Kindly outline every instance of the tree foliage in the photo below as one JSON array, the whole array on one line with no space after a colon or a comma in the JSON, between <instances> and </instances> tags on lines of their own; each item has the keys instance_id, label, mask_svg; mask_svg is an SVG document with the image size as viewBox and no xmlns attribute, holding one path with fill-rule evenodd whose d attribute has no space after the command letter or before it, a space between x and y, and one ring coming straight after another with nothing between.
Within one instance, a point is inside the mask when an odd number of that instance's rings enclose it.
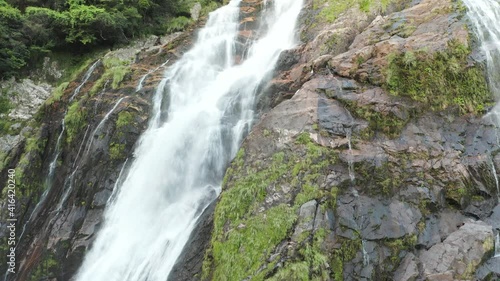
<instances>
[{"instance_id":1,"label":"tree foliage","mask_svg":"<svg viewBox=\"0 0 500 281\"><path fill-rule=\"evenodd\" d=\"M0 78L14 75L27 64L35 63L48 53L63 50L72 50L76 52L85 52L100 46L110 46L125 43L134 38L148 34L161 34L181 30L190 23L190 15L189 10L195 2L200 2L205 9L212 9L217 6L217 2L210 0L64 0L0 0Z\"/></svg>"}]
</instances>

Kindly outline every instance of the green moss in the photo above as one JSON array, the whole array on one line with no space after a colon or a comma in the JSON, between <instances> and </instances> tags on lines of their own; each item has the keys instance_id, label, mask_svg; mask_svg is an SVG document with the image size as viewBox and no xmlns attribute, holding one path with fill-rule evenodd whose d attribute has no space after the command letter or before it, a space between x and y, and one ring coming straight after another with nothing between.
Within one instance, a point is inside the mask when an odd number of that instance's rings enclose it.
<instances>
[{"instance_id":1,"label":"green moss","mask_svg":"<svg viewBox=\"0 0 500 281\"><path fill-rule=\"evenodd\" d=\"M312 199L329 198L336 195L336 191L331 194L319 188L318 183L320 176L329 172L331 165L338 160L338 155L334 150L314 144L307 133L296 136L297 149L278 152L263 162L254 160L252 166L245 166L247 159L245 150L241 149L236 156L226 174L223 185L223 192L217 205L214 215L214 229L211 245L206 254L203 267L203 278L214 280L241 280L249 276L254 280L261 280L271 268L266 268L258 272L271 250L287 236L289 228L284 227L280 228L280 239L276 237L265 243L266 248L258 248L264 245L259 242L257 246L258 252L247 249L248 241L259 240L262 234L258 231L249 232L249 222L252 226L255 221L268 221L262 237L273 237L266 234L267 228L275 228L272 221L279 220L284 220L286 225L291 227L296 218L296 212L302 204ZM277 187L285 183L292 186L291 190L300 190L294 199L294 193L284 194L292 205L270 206L268 210L263 212L259 210L266 195L268 188ZM288 276L293 276L297 273L293 268L300 265L290 265ZM309 260L315 261L324 260L316 252Z\"/></svg>"},{"instance_id":2,"label":"green moss","mask_svg":"<svg viewBox=\"0 0 500 281\"><path fill-rule=\"evenodd\" d=\"M66 142L71 143L76 135L85 125L87 114L85 108L80 105L80 102L75 102L69 106L68 110L64 119L65 124L66 128Z\"/></svg>"},{"instance_id":3,"label":"green moss","mask_svg":"<svg viewBox=\"0 0 500 281\"><path fill-rule=\"evenodd\" d=\"M59 270L59 264L57 259L55 255L51 251L47 251L42 255L42 260L36 267L27 280L33 281L44 280L48 279L55 278L57 273Z\"/></svg>"},{"instance_id":4,"label":"green moss","mask_svg":"<svg viewBox=\"0 0 500 281\"><path fill-rule=\"evenodd\" d=\"M345 100L340 100L351 113L357 118L363 119L369 122L369 128L360 134L363 139L369 139L374 136L377 132L385 134L388 138L394 138L398 137L411 118L414 114L412 113L408 118L404 119L399 118L391 112L382 113L377 111L373 108L369 106L359 106L356 102Z\"/></svg>"},{"instance_id":5,"label":"green moss","mask_svg":"<svg viewBox=\"0 0 500 281\"><path fill-rule=\"evenodd\" d=\"M118 117L116 123L116 128L117 130L121 130L124 127L132 123L133 121L133 116L130 112L126 111L121 111L118 115Z\"/></svg>"},{"instance_id":6,"label":"green moss","mask_svg":"<svg viewBox=\"0 0 500 281\"><path fill-rule=\"evenodd\" d=\"M395 239L388 239L384 241L384 245L389 248L391 252L390 261L390 265L394 268L400 263L401 257L400 253L403 251L411 251L415 246L417 242L417 234L410 234L412 235L407 235L401 238Z\"/></svg>"},{"instance_id":7,"label":"green moss","mask_svg":"<svg viewBox=\"0 0 500 281\"><path fill-rule=\"evenodd\" d=\"M352 239L348 239L339 237L339 242L341 245L339 248L333 251L332 256L330 263L332 267L333 275L333 279L336 281L340 281L344 280L343 276L344 264L354 259L362 247L362 242L360 238Z\"/></svg>"},{"instance_id":8,"label":"green moss","mask_svg":"<svg viewBox=\"0 0 500 281\"><path fill-rule=\"evenodd\" d=\"M384 12L387 8L390 3L395 2L392 0L383 0L379 1L375 0L321 0L313 2L313 9L317 9L322 8L319 13L316 19L317 21L322 22L332 23L343 13L350 8L354 7L358 7L362 12L368 13L374 9Z\"/></svg>"},{"instance_id":9,"label":"green moss","mask_svg":"<svg viewBox=\"0 0 500 281\"><path fill-rule=\"evenodd\" d=\"M269 209L263 213L249 218L242 222L243 226L234 229L224 237L213 242L213 260L215 267L213 280L241 280L256 273L260 266L265 260L276 244L286 238L296 219L296 214L294 209L285 205L280 205Z\"/></svg>"},{"instance_id":10,"label":"green moss","mask_svg":"<svg viewBox=\"0 0 500 281\"><path fill-rule=\"evenodd\" d=\"M60 100L63 95L69 84L69 82L64 82L55 88L52 94L48 100L47 98L46 104L50 105L56 101L60 101Z\"/></svg>"},{"instance_id":11,"label":"green moss","mask_svg":"<svg viewBox=\"0 0 500 281\"><path fill-rule=\"evenodd\" d=\"M468 113L480 114L492 103L491 96L482 70L477 66L470 66L467 59L471 51L465 46L456 41L450 40L447 50L430 54L422 50L415 52L409 52L393 55L389 59L389 63L386 72L386 82L385 86L391 94L410 98L433 110L443 110L449 108L458 108L461 114Z\"/></svg>"},{"instance_id":12,"label":"green moss","mask_svg":"<svg viewBox=\"0 0 500 281\"><path fill-rule=\"evenodd\" d=\"M109 149L109 153L110 159L115 160L123 159L125 157L124 152L125 148L125 144L111 143Z\"/></svg>"},{"instance_id":13,"label":"green moss","mask_svg":"<svg viewBox=\"0 0 500 281\"><path fill-rule=\"evenodd\" d=\"M93 85L90 91L90 95L95 95L98 91L102 89L106 83L106 81L111 81L111 85L112 89L117 89L127 74L131 72L130 65L130 61L126 61L120 60L116 58L107 58L103 60L104 69L104 73L100 77Z\"/></svg>"},{"instance_id":14,"label":"green moss","mask_svg":"<svg viewBox=\"0 0 500 281\"><path fill-rule=\"evenodd\" d=\"M402 175L397 172L402 168L400 167L395 167L396 164L391 162L385 162L380 165L373 165L367 162L355 163L354 170L356 173L356 183L364 187L364 188L370 195L391 195L399 189L404 181L409 175Z\"/></svg>"}]
</instances>

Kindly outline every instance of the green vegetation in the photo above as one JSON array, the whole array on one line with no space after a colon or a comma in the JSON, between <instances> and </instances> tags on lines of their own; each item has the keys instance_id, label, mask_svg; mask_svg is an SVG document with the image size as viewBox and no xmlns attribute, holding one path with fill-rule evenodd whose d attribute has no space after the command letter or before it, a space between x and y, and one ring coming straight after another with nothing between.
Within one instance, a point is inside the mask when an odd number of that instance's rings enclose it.
<instances>
[{"instance_id":1,"label":"green vegetation","mask_svg":"<svg viewBox=\"0 0 500 281\"><path fill-rule=\"evenodd\" d=\"M361 133L361 136L366 139L371 138L375 132L381 132L390 138L394 138L400 135L403 129L411 118L411 116L405 119L402 119L395 115L391 112L386 113L382 113L377 111L373 108L369 106L359 106L356 102L347 100L338 100L345 105L348 110L352 113L354 117L363 119L369 122L369 128L365 131Z\"/></svg>"},{"instance_id":2,"label":"green vegetation","mask_svg":"<svg viewBox=\"0 0 500 281\"><path fill-rule=\"evenodd\" d=\"M493 102L481 68L469 65L467 58L470 53L470 49L456 41L451 40L446 51L430 54L423 50L413 52L409 51L401 54L397 54L390 57L386 73L386 88L394 95L408 97L434 110L443 110L451 107L456 108L463 114L467 113L480 114Z\"/></svg>"},{"instance_id":3,"label":"green vegetation","mask_svg":"<svg viewBox=\"0 0 500 281\"><path fill-rule=\"evenodd\" d=\"M335 151L315 144L310 138L308 133L303 133L296 136L295 140L297 149L278 152L264 162L256 161L254 166L245 166L246 158L245 151L241 149L233 161L232 166L228 169L223 185L224 192L216 207L214 218L214 230L212 238L212 246L207 252L203 267L204 278L210 275L212 280L242 280L249 276L253 276L252 280L263 280L266 275L272 268L263 269L259 268L269 256L274 247L289 235L296 220L296 213L302 204L313 199L325 198L325 205L332 205L336 203L326 203L336 200L337 189L333 188L331 192L320 188L318 183L321 176L327 174L333 164L337 161L338 157ZM304 266L311 264L313 269L311 275L319 274L320 268L326 259L319 251L320 239L323 234L314 236L318 241L303 249L299 259L287 265L285 272L280 274L293 278L287 280L302 280L300 276L309 276L309 268L304 274ZM284 183L292 185L291 190L299 190L298 194L288 193L282 194L293 204L289 205L280 204L263 210L258 209L266 197L271 187L279 188ZM279 275L274 280L286 280L279 279Z\"/></svg>"},{"instance_id":4,"label":"green vegetation","mask_svg":"<svg viewBox=\"0 0 500 281\"><path fill-rule=\"evenodd\" d=\"M46 1L34 0L30 1L10 0L0 0L0 78L18 75L24 66L39 63L41 58L53 53L63 53L70 49L73 55L88 53L100 48L126 43L132 39L149 34L162 34L182 30L192 23L190 16L190 8L198 1L202 6L202 16L218 6L218 2L210 0L155 0L121 1L114 0L106 1L72 0L59 1L53 0Z\"/></svg>"},{"instance_id":5,"label":"green vegetation","mask_svg":"<svg viewBox=\"0 0 500 281\"><path fill-rule=\"evenodd\" d=\"M0 116L3 115L7 115L9 112L12 106L9 99L6 95L6 94L2 92L0 96ZM0 120L0 135L2 135L8 133L12 124L12 122L5 117L1 117Z\"/></svg>"},{"instance_id":6,"label":"green vegetation","mask_svg":"<svg viewBox=\"0 0 500 281\"><path fill-rule=\"evenodd\" d=\"M80 102L75 102L69 106L67 113L64 119L67 134L66 140L68 144L72 142L77 133L85 126L86 112L85 108L80 105Z\"/></svg>"},{"instance_id":7,"label":"green vegetation","mask_svg":"<svg viewBox=\"0 0 500 281\"><path fill-rule=\"evenodd\" d=\"M121 130L124 127L132 123L133 119L133 115L129 112L127 111L123 111L118 114L118 118L116 122L116 128L117 130Z\"/></svg>"},{"instance_id":8,"label":"green vegetation","mask_svg":"<svg viewBox=\"0 0 500 281\"><path fill-rule=\"evenodd\" d=\"M125 144L111 143L109 149L109 151L110 159L115 160L123 159L125 157L124 152L125 148Z\"/></svg>"},{"instance_id":9,"label":"green vegetation","mask_svg":"<svg viewBox=\"0 0 500 281\"><path fill-rule=\"evenodd\" d=\"M317 1L314 1L313 8L316 9L322 8L318 15L318 19L322 22L326 22L331 23L335 21L338 17L348 9L357 6L362 12L369 13L373 9L377 9L383 12L387 9L388 5L394 0L321 0Z\"/></svg>"},{"instance_id":10,"label":"green vegetation","mask_svg":"<svg viewBox=\"0 0 500 281\"><path fill-rule=\"evenodd\" d=\"M56 87L53 92L49 99L46 102L46 104L52 104L57 101L60 101L63 95L69 84L69 82L64 82L62 83Z\"/></svg>"},{"instance_id":11,"label":"green vegetation","mask_svg":"<svg viewBox=\"0 0 500 281\"><path fill-rule=\"evenodd\" d=\"M108 58L103 60L103 63L105 71L100 77L93 85L90 91L90 95L95 95L98 91L102 89L107 82L107 81L111 81L111 89L117 89L120 84L124 79L126 75L130 72L129 61L124 61L114 58Z\"/></svg>"},{"instance_id":12,"label":"green vegetation","mask_svg":"<svg viewBox=\"0 0 500 281\"><path fill-rule=\"evenodd\" d=\"M216 269L214 273L214 280L242 280L249 275L256 272L259 268L261 264L273 249L275 245L285 239L296 218L295 210L285 205L279 205L268 210L264 213L251 217L245 221L243 227L239 227L228 233L223 241L217 240L213 242L213 254L215 258Z\"/></svg>"}]
</instances>

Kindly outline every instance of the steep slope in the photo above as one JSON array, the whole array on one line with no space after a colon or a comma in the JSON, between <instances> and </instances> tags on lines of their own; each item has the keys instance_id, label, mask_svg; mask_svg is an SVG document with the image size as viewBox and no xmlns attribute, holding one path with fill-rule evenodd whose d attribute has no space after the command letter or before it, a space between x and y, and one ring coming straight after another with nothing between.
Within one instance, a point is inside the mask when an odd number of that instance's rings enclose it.
<instances>
[{"instance_id":1,"label":"steep slope","mask_svg":"<svg viewBox=\"0 0 500 281\"><path fill-rule=\"evenodd\" d=\"M459 1L445 0L398 1L382 0L309 0L303 6L298 30L302 44L280 56L273 78L258 97L256 108L262 115L245 140L226 173L219 198L204 210L168 280L495 280L500 278L500 259L494 257L494 238L500 230L499 182L497 178L500 167L497 120L490 114L483 117L493 104L486 80L479 46L467 27L466 9ZM115 51L86 65L75 80L58 88L42 107L18 139L9 139L0 181L6 182L9 168L16 169L17 199L18 274L7 276L6 280L72 280L102 225L104 208L114 197L135 157L133 153L137 141L150 122L153 99L165 68L172 65L192 46L195 26L189 30ZM245 0L241 4L237 61L244 59L247 43L258 36L258 14L264 1ZM8 233L4 225L8 215L6 197L2 197L2 225L0 254L6 257ZM6 272L6 263L1 263L0 270Z\"/></svg>"}]
</instances>

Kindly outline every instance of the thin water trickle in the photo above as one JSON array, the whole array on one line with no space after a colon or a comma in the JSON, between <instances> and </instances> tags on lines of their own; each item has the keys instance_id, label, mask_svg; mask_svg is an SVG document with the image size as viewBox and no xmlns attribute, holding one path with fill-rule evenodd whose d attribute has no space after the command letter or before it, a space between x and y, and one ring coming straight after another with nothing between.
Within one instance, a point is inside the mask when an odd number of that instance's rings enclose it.
<instances>
[{"instance_id":1,"label":"thin water trickle","mask_svg":"<svg viewBox=\"0 0 500 281\"><path fill-rule=\"evenodd\" d=\"M90 78L92 74L97 67L100 62L100 60L98 60L93 64L91 66L84 75L84 76L81 83L80 84L74 91L72 95L69 100L70 103L80 92L82 88Z\"/></svg>"},{"instance_id":2,"label":"thin water trickle","mask_svg":"<svg viewBox=\"0 0 500 281\"><path fill-rule=\"evenodd\" d=\"M181 253L198 219L209 204L217 197L225 170L255 118L254 108L257 96L262 86L272 75L272 71L281 51L295 46L295 24L302 6L302 0L274 0L263 10L265 29L264 35L251 44L250 49L239 64L234 64L239 27L240 0L232 0L229 4L211 13L205 27L199 31L197 39L192 49L166 71L153 99L153 108L149 127L139 141L134 160L124 173L124 180L115 187L116 195L105 211L103 224L75 279L79 281L165 281ZM163 99L168 95L168 109L162 108ZM161 114L168 112L168 118Z\"/></svg>"},{"instance_id":3,"label":"thin water trickle","mask_svg":"<svg viewBox=\"0 0 500 281\"><path fill-rule=\"evenodd\" d=\"M55 213L59 213L61 211L64 204L68 198L71 193L73 186L74 175L78 169L78 165L73 171L69 177L65 180L64 185L64 192L62 198L60 199L58 204L55 210Z\"/></svg>"},{"instance_id":4,"label":"thin water trickle","mask_svg":"<svg viewBox=\"0 0 500 281\"><path fill-rule=\"evenodd\" d=\"M107 201L107 204L113 203L116 197L116 194L118 194L119 186L122 182L122 176L124 172L126 165L129 159L128 157L123 164L115 183L111 194Z\"/></svg>"},{"instance_id":5,"label":"thin water trickle","mask_svg":"<svg viewBox=\"0 0 500 281\"><path fill-rule=\"evenodd\" d=\"M109 78L105 83L102 90L100 92L96 100L94 108L94 112L95 116L97 113L97 109L100 104L101 104L102 98L102 97L106 91L108 83L110 82Z\"/></svg>"},{"instance_id":6,"label":"thin water trickle","mask_svg":"<svg viewBox=\"0 0 500 281\"><path fill-rule=\"evenodd\" d=\"M348 128L346 133L346 137L348 141L348 171L351 182L354 182L355 180L354 166L353 162L353 158L352 143L351 144L352 136L352 129L350 128Z\"/></svg>"},{"instance_id":7,"label":"thin water trickle","mask_svg":"<svg viewBox=\"0 0 500 281\"><path fill-rule=\"evenodd\" d=\"M497 192L498 202L500 202L500 187L499 182L498 175L496 171L495 163L494 163L493 159L490 158L490 164L492 172L492 174L494 178Z\"/></svg>"},{"instance_id":8,"label":"thin water trickle","mask_svg":"<svg viewBox=\"0 0 500 281\"><path fill-rule=\"evenodd\" d=\"M82 149L85 143L88 132L90 128L90 124L89 126L88 124L84 134L83 138L78 150L77 154L73 163L72 168L74 168L77 162Z\"/></svg>"},{"instance_id":9,"label":"thin water trickle","mask_svg":"<svg viewBox=\"0 0 500 281\"><path fill-rule=\"evenodd\" d=\"M370 261L370 258L366 250L366 240L363 239L362 242L362 248L363 260L363 264L365 267L369 265Z\"/></svg>"},{"instance_id":10,"label":"thin water trickle","mask_svg":"<svg viewBox=\"0 0 500 281\"><path fill-rule=\"evenodd\" d=\"M156 68L147 72L146 74L142 76L138 83L137 87L136 88L136 92L139 92L143 87L143 83L148 76L159 70L159 69L164 67L169 61L168 59L167 61L162 64Z\"/></svg>"},{"instance_id":11,"label":"thin water trickle","mask_svg":"<svg viewBox=\"0 0 500 281\"><path fill-rule=\"evenodd\" d=\"M94 130L89 137L85 150L84 157L89 153L93 143L95 137L98 137L98 135L103 126L119 105L126 97L121 97L114 105L105 115L101 121Z\"/></svg>"}]
</instances>

